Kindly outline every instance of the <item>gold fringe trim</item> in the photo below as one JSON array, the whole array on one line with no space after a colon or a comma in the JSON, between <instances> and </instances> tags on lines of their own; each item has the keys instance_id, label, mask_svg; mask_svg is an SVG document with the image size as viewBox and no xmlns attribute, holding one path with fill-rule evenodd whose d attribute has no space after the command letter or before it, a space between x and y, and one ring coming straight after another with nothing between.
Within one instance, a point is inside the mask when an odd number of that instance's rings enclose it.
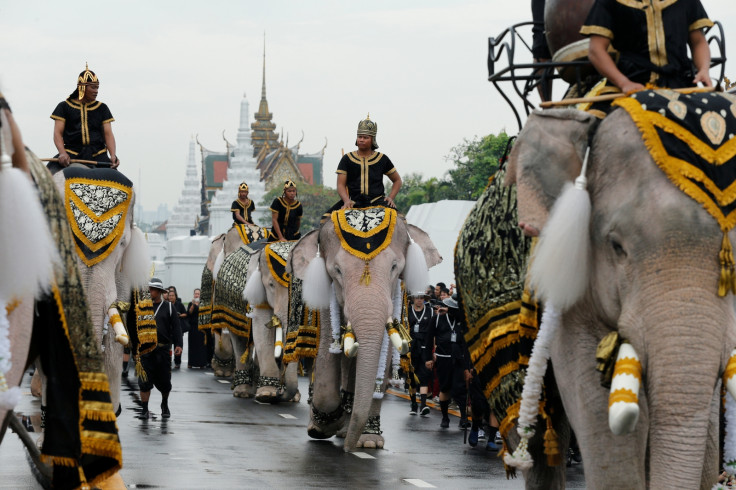
<instances>
[{"instance_id":1,"label":"gold fringe trim","mask_svg":"<svg viewBox=\"0 0 736 490\"><path fill-rule=\"evenodd\" d=\"M554 429L551 421L551 417L544 412L542 413L547 422L544 437L544 453L547 457L547 466L559 466L562 462L562 455L559 448L559 437Z\"/></svg>"},{"instance_id":2,"label":"gold fringe trim","mask_svg":"<svg viewBox=\"0 0 736 490\"><path fill-rule=\"evenodd\" d=\"M265 249L268 268L272 276L278 283L284 287L288 287L288 280L289 274L285 272L283 277L279 276L273 265L272 260L273 260L280 264L281 266L286 267L286 261L282 258L276 253L272 250L270 244L265 247Z\"/></svg>"},{"instance_id":3,"label":"gold fringe trim","mask_svg":"<svg viewBox=\"0 0 736 490\"><path fill-rule=\"evenodd\" d=\"M395 226L397 214L397 210L390 208L385 208L385 216L382 223L369 231L365 232L355 229L347 223L345 216L345 210L333 212L331 216L335 230L343 248L351 254L363 260L368 261L375 257L391 243ZM359 238L369 238L386 229L388 228L386 239L377 247L369 253L364 253L354 249L348 245L343 235L343 230Z\"/></svg>"},{"instance_id":4,"label":"gold fringe trim","mask_svg":"<svg viewBox=\"0 0 736 490\"><path fill-rule=\"evenodd\" d=\"M250 347L249 345L248 348L246 348L244 352L240 358L239 361L241 364L245 364L247 361L248 356Z\"/></svg>"},{"instance_id":5,"label":"gold fringe trim","mask_svg":"<svg viewBox=\"0 0 736 490\"><path fill-rule=\"evenodd\" d=\"M613 374L614 379L618 375L628 374L634 377L641 382L641 373L642 367L640 361L636 359L630 358L624 358L616 361Z\"/></svg>"},{"instance_id":6,"label":"gold fringe trim","mask_svg":"<svg viewBox=\"0 0 736 490\"><path fill-rule=\"evenodd\" d=\"M736 355L730 357L723 375L723 384L725 385L736 373Z\"/></svg>"},{"instance_id":7,"label":"gold fringe trim","mask_svg":"<svg viewBox=\"0 0 736 490\"><path fill-rule=\"evenodd\" d=\"M609 397L609 409L615 402L622 402L638 404L638 399L637 395L632 392L634 391L624 388L618 389L612 392Z\"/></svg>"},{"instance_id":8,"label":"gold fringe trim","mask_svg":"<svg viewBox=\"0 0 736 490\"><path fill-rule=\"evenodd\" d=\"M146 373L142 366L141 359L140 361L140 356L137 356L136 359L135 366L135 370L136 374L141 380L145 382L149 380Z\"/></svg>"},{"instance_id":9,"label":"gold fringe trim","mask_svg":"<svg viewBox=\"0 0 736 490\"><path fill-rule=\"evenodd\" d=\"M5 307L6 311L6 315L8 316L22 303L19 299L13 298L12 300L7 303Z\"/></svg>"},{"instance_id":10,"label":"gold fringe trim","mask_svg":"<svg viewBox=\"0 0 736 490\"><path fill-rule=\"evenodd\" d=\"M76 459L67 457L55 456L45 454L41 454L40 458L43 463L50 465L59 466L63 466L73 468L78 466L78 462Z\"/></svg>"},{"instance_id":11,"label":"gold fringe trim","mask_svg":"<svg viewBox=\"0 0 736 490\"><path fill-rule=\"evenodd\" d=\"M718 291L718 296L724 296L730 292L736 293L736 274L734 268L734 256L729 238L726 232L724 232L721 249L719 253L719 259L721 266L721 271L719 280Z\"/></svg>"},{"instance_id":12,"label":"gold fringe trim","mask_svg":"<svg viewBox=\"0 0 736 490\"><path fill-rule=\"evenodd\" d=\"M106 374L99 372L80 372L79 376L82 390L95 391L110 391L109 382Z\"/></svg>"}]
</instances>

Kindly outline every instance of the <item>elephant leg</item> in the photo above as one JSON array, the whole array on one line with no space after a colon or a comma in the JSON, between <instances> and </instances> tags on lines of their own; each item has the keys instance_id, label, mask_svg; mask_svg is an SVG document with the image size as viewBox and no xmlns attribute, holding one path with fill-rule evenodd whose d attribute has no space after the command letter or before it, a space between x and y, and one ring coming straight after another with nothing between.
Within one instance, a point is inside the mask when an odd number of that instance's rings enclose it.
<instances>
[{"instance_id":1,"label":"elephant leg","mask_svg":"<svg viewBox=\"0 0 736 490\"><path fill-rule=\"evenodd\" d=\"M248 348L248 339L235 335L231 335L231 339L235 361L235 371L233 375L233 379L232 388L234 397L245 398L251 397L254 393L255 381L252 377L252 363L248 363L247 359L243 359L243 354L245 354Z\"/></svg>"},{"instance_id":2,"label":"elephant leg","mask_svg":"<svg viewBox=\"0 0 736 490\"><path fill-rule=\"evenodd\" d=\"M288 401L299 402L301 397L298 387L298 362L293 362L285 366L284 373L284 379L285 389L281 396L281 401Z\"/></svg>"},{"instance_id":3,"label":"elephant leg","mask_svg":"<svg viewBox=\"0 0 736 490\"><path fill-rule=\"evenodd\" d=\"M721 390L720 386L716 386L711 403L710 421L706 443L704 461L713 463L703 465L703 469L700 488L704 490L712 488L714 476L719 470L713 471L712 465L721 461L721 456L719 450L719 439L721 400L720 394Z\"/></svg>"},{"instance_id":4,"label":"elephant leg","mask_svg":"<svg viewBox=\"0 0 736 490\"><path fill-rule=\"evenodd\" d=\"M211 364L216 377L231 377L233 373L234 363L232 343L230 334L226 332L219 333L215 331L213 336L214 342L214 347L213 358Z\"/></svg>"},{"instance_id":5,"label":"elephant leg","mask_svg":"<svg viewBox=\"0 0 736 490\"><path fill-rule=\"evenodd\" d=\"M33 298L29 297L20 302L16 306L7 317L8 325L8 339L10 343L11 368L5 375L8 388L19 386L21 382L29 352L31 342L33 319ZM2 441L5 429L6 410L0 408L0 441ZM0 308L6 309L5 303L0 303Z\"/></svg>"},{"instance_id":6,"label":"elephant leg","mask_svg":"<svg viewBox=\"0 0 736 490\"><path fill-rule=\"evenodd\" d=\"M313 438L324 439L334 436L343 424L345 417L344 411L341 405L340 388L340 358L341 354L330 354L329 349L332 340L329 310L322 310L320 316L321 321L320 330L320 343L317 357L314 363L314 377L312 402L308 427L308 435Z\"/></svg>"},{"instance_id":7,"label":"elephant leg","mask_svg":"<svg viewBox=\"0 0 736 490\"><path fill-rule=\"evenodd\" d=\"M380 415L383 398L373 398L370 409L368 419L362 433L355 446L360 447L374 449L380 449L384 447L384 440L380 426ZM382 386L382 390L385 395L391 377L392 367L391 361L393 353L393 347L389 347L388 356L386 363L386 368L384 372L384 381ZM351 378L355 379L354 374Z\"/></svg>"},{"instance_id":8,"label":"elephant leg","mask_svg":"<svg viewBox=\"0 0 736 490\"><path fill-rule=\"evenodd\" d=\"M256 401L264 403L274 403L280 401L279 391L280 383L280 372L274 356L275 330L266 326L268 322L273 314L273 310L269 308L255 308L252 320L252 335L258 359L258 364L260 371L259 379L253 382L257 382Z\"/></svg>"},{"instance_id":9,"label":"elephant leg","mask_svg":"<svg viewBox=\"0 0 736 490\"><path fill-rule=\"evenodd\" d=\"M341 365L341 397L343 401L342 405L346 415L346 417L343 425L337 433L337 437L342 438L346 437L352 411L352 407L355 390L355 384L356 366L355 359L342 356Z\"/></svg>"}]
</instances>

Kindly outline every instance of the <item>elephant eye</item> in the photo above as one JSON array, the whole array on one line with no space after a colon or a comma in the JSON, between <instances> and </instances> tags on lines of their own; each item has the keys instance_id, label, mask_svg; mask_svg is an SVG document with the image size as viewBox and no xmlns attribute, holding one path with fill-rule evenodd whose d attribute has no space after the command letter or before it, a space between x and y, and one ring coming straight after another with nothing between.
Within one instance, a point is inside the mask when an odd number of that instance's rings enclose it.
<instances>
[{"instance_id":1,"label":"elephant eye","mask_svg":"<svg viewBox=\"0 0 736 490\"><path fill-rule=\"evenodd\" d=\"M341 271L338 265L335 265L334 268L334 270L337 275L341 275Z\"/></svg>"},{"instance_id":2,"label":"elephant eye","mask_svg":"<svg viewBox=\"0 0 736 490\"><path fill-rule=\"evenodd\" d=\"M398 266L398 265L395 261L392 265L391 270L392 272L396 270Z\"/></svg>"},{"instance_id":3,"label":"elephant eye","mask_svg":"<svg viewBox=\"0 0 736 490\"><path fill-rule=\"evenodd\" d=\"M611 246L614 252L617 256L621 258L626 258L627 254L620 242L614 238L610 239Z\"/></svg>"}]
</instances>

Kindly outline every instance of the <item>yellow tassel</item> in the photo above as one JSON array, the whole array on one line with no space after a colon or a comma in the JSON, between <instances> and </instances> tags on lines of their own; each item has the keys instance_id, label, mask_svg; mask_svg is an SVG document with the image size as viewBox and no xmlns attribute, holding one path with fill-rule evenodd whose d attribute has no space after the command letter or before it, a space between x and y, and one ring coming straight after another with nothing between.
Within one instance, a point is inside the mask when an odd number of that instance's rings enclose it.
<instances>
[{"instance_id":1,"label":"yellow tassel","mask_svg":"<svg viewBox=\"0 0 736 490\"><path fill-rule=\"evenodd\" d=\"M562 460L559 448L559 438L551 423L551 417L547 416L547 428L544 437L544 453L547 457L547 466L557 466L561 464Z\"/></svg>"},{"instance_id":2,"label":"yellow tassel","mask_svg":"<svg viewBox=\"0 0 736 490\"><path fill-rule=\"evenodd\" d=\"M80 490L88 490L91 488L90 487L87 482L82 466L78 466L78 467L80 483Z\"/></svg>"},{"instance_id":3,"label":"yellow tassel","mask_svg":"<svg viewBox=\"0 0 736 490\"><path fill-rule=\"evenodd\" d=\"M247 360L249 352L249 348L247 349L246 349L240 359L240 362L241 364L245 364Z\"/></svg>"},{"instance_id":4,"label":"yellow tassel","mask_svg":"<svg viewBox=\"0 0 736 490\"><path fill-rule=\"evenodd\" d=\"M730 241L726 232L724 232L724 235L721 249L719 253L719 258L721 266L721 272L719 281L718 294L720 296L725 296L730 291L736 294L736 274L734 270L734 258Z\"/></svg>"},{"instance_id":5,"label":"yellow tassel","mask_svg":"<svg viewBox=\"0 0 736 490\"><path fill-rule=\"evenodd\" d=\"M135 370L136 374L139 378L145 382L148 380L147 375L144 369L143 369L140 357L139 357L137 358L136 359Z\"/></svg>"},{"instance_id":6,"label":"yellow tassel","mask_svg":"<svg viewBox=\"0 0 736 490\"><path fill-rule=\"evenodd\" d=\"M359 283L364 284L367 286L370 284L371 280L369 265L369 261L367 260L366 259L364 270L360 279Z\"/></svg>"}]
</instances>

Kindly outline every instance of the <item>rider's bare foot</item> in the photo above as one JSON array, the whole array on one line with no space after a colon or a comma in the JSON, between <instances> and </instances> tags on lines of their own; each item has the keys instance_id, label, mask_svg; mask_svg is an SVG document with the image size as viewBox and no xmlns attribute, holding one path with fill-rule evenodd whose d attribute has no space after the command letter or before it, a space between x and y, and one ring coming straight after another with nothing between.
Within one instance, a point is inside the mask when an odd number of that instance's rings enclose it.
<instances>
[{"instance_id":1,"label":"rider's bare foot","mask_svg":"<svg viewBox=\"0 0 736 490\"><path fill-rule=\"evenodd\" d=\"M534 227L528 224L523 222L519 222L519 226L522 230L526 236L534 237L539 235L539 230L538 230Z\"/></svg>"}]
</instances>

